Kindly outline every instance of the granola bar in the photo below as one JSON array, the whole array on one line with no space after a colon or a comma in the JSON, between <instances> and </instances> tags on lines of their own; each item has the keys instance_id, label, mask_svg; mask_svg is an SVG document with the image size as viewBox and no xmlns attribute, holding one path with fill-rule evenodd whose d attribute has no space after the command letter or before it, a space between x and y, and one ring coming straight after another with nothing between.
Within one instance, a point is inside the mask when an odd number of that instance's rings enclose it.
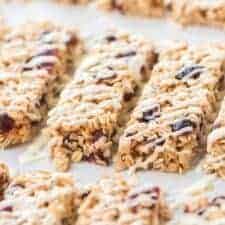
<instances>
[{"instance_id":1,"label":"granola bar","mask_svg":"<svg viewBox=\"0 0 225 225\"><path fill-rule=\"evenodd\" d=\"M218 195L218 196L211 198L204 196L197 199L189 199L181 206L179 211L174 218L167 224L170 225L200 225L198 224L205 225L221 225L225 224L225 196L221 195L223 196Z\"/></svg>"},{"instance_id":2,"label":"granola bar","mask_svg":"<svg viewBox=\"0 0 225 225\"><path fill-rule=\"evenodd\" d=\"M78 211L78 217L77 224L82 225L86 225L103 224L112 225L116 224L121 225L140 224L151 225L161 225L170 218L170 211L164 198L163 191L157 186L153 186L147 185L143 187L138 187L134 184L130 184L121 177L114 177L112 178L107 178L102 180L96 185L92 189L85 201L81 205Z\"/></svg>"},{"instance_id":3,"label":"granola bar","mask_svg":"<svg viewBox=\"0 0 225 225\"><path fill-rule=\"evenodd\" d=\"M11 28L4 36L0 42L0 107L0 146L5 147L13 144L22 143L29 140L33 135L44 118L47 111L55 102L60 91L70 77L70 72L74 65L74 59L77 59L81 53L81 47L80 42L76 34L71 30L56 26L47 22L45 23L31 23L27 25L22 25L16 28Z\"/></svg>"},{"instance_id":4,"label":"granola bar","mask_svg":"<svg viewBox=\"0 0 225 225\"><path fill-rule=\"evenodd\" d=\"M91 4L95 6L100 9L102 9L108 11L116 10L123 14L135 15L144 16L151 16L158 17L163 15L164 6L163 1L164 0L128 0L130 1L124 0L55 0L55 1L63 3L85 4Z\"/></svg>"},{"instance_id":5,"label":"granola bar","mask_svg":"<svg viewBox=\"0 0 225 225\"><path fill-rule=\"evenodd\" d=\"M22 175L20 175L10 178L10 180L5 178L8 177L8 173L4 165L0 165L0 176L1 188L4 188L0 202L0 225L28 225L32 224L49 225L73 225L74 223L77 208L80 203L80 193L74 186L73 179L67 174L40 172L33 172Z\"/></svg>"},{"instance_id":6,"label":"granola bar","mask_svg":"<svg viewBox=\"0 0 225 225\"><path fill-rule=\"evenodd\" d=\"M158 17L163 15L163 6L164 8L163 0L128 0L130 1L124 0L97 0L96 3L98 7L107 10L117 10L123 14L135 15L146 16L154 16Z\"/></svg>"},{"instance_id":7,"label":"granola bar","mask_svg":"<svg viewBox=\"0 0 225 225\"><path fill-rule=\"evenodd\" d=\"M215 155L211 153L208 153L205 158L202 166L205 172L210 173L208 174L213 174L223 179L225 179L225 155L224 153L220 155Z\"/></svg>"},{"instance_id":8,"label":"granola bar","mask_svg":"<svg viewBox=\"0 0 225 225\"><path fill-rule=\"evenodd\" d=\"M133 108L143 84L148 78L156 56L153 52L152 45L147 41L138 37L118 32L119 33L110 33L100 38L98 44L96 43L90 53L77 70L74 80L65 88L57 105L49 114L47 123L48 127L47 132L50 137L50 144L51 154L57 168L61 170L67 170L71 162L77 162L83 159L92 162L104 165L109 163L123 125L129 119L128 112Z\"/></svg>"},{"instance_id":9,"label":"granola bar","mask_svg":"<svg viewBox=\"0 0 225 225\"><path fill-rule=\"evenodd\" d=\"M181 43L168 50L162 52L158 63L154 68L149 82L143 92L143 94L129 121L126 129L120 139L118 153L116 157L116 165L118 169L122 169L133 166L137 169L154 169L171 172L181 172L186 170L192 166L194 161L202 150L205 142L206 135L212 122L214 121L218 107L218 103L222 97L224 88L224 65L225 61L224 46L215 45L193 46L189 46Z\"/></svg>"},{"instance_id":10,"label":"granola bar","mask_svg":"<svg viewBox=\"0 0 225 225\"><path fill-rule=\"evenodd\" d=\"M213 25L221 27L225 27L225 1L223 0L173 0L169 0L169 5L171 9L172 7L172 14L174 19L180 23L184 25L191 24L196 24Z\"/></svg>"},{"instance_id":11,"label":"granola bar","mask_svg":"<svg viewBox=\"0 0 225 225\"><path fill-rule=\"evenodd\" d=\"M206 172L214 174L222 178L225 178L225 123L224 119L225 109L225 98L222 102L219 114L214 123L211 131L208 137L207 142L207 153L206 158L204 162L203 167L204 168Z\"/></svg>"}]
</instances>

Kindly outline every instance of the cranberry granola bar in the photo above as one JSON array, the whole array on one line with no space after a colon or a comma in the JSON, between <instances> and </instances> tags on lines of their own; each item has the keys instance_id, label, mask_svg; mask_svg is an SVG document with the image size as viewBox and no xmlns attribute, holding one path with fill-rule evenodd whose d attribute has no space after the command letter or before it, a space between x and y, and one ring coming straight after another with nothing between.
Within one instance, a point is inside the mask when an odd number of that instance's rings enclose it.
<instances>
[{"instance_id":1,"label":"cranberry granola bar","mask_svg":"<svg viewBox=\"0 0 225 225\"><path fill-rule=\"evenodd\" d=\"M92 4L98 8L101 9L108 11L116 10L123 14L135 15L144 16L152 16L156 17L161 16L163 15L164 7L163 0L54 0L57 2L65 3L84 4L88 4L86 3Z\"/></svg>"},{"instance_id":2,"label":"cranberry granola bar","mask_svg":"<svg viewBox=\"0 0 225 225\"><path fill-rule=\"evenodd\" d=\"M103 179L96 185L92 189L88 196L81 205L78 211L78 217L77 224L82 225L99 225L103 224L112 225L132 225L136 224L155 225L163 225L170 217L170 211L164 198L164 194L160 188L156 186L146 186L141 188L129 183L120 177L109 178Z\"/></svg>"},{"instance_id":3,"label":"cranberry granola bar","mask_svg":"<svg viewBox=\"0 0 225 225\"><path fill-rule=\"evenodd\" d=\"M203 167L208 173L212 173L222 178L225 178L225 122L224 118L225 112L225 98L222 103L220 111L217 118L214 123L212 130L209 135L207 141L207 153L205 161L203 165Z\"/></svg>"},{"instance_id":4,"label":"cranberry granola bar","mask_svg":"<svg viewBox=\"0 0 225 225\"><path fill-rule=\"evenodd\" d=\"M225 224L225 196L221 195L223 196L218 196L211 198L205 196L197 198L198 199L192 199L188 198L182 205L177 212L174 217L168 224L169 225L200 225L198 224L205 225L221 225Z\"/></svg>"},{"instance_id":5,"label":"cranberry granola bar","mask_svg":"<svg viewBox=\"0 0 225 225\"><path fill-rule=\"evenodd\" d=\"M218 103L222 97L224 88L225 58L224 46L216 45L190 46L184 43L163 52L159 58L159 62L154 68L150 79L136 108L132 114L124 133L120 139L118 153L116 157L116 164L117 168L122 169L132 166L137 169L154 169L171 172L181 172L190 168L202 149L206 136L210 124L214 121L218 107Z\"/></svg>"},{"instance_id":6,"label":"cranberry granola bar","mask_svg":"<svg viewBox=\"0 0 225 225\"><path fill-rule=\"evenodd\" d=\"M223 0L173 0L169 0L169 6L171 7L173 18L180 23L184 25L191 24L197 24L214 25L219 26L224 28L225 26L225 1Z\"/></svg>"},{"instance_id":7,"label":"cranberry granola bar","mask_svg":"<svg viewBox=\"0 0 225 225\"><path fill-rule=\"evenodd\" d=\"M0 41L0 131L0 146L5 147L13 144L22 143L29 140L37 129L44 117L49 107L53 105L61 89L69 78L70 72L74 65L73 60L78 58L81 52L81 46L76 34L72 31L46 22L42 23L31 23L26 25L22 25L16 28L11 28Z\"/></svg>"},{"instance_id":8,"label":"cranberry granola bar","mask_svg":"<svg viewBox=\"0 0 225 225\"><path fill-rule=\"evenodd\" d=\"M74 80L65 88L56 107L50 111L47 123L48 127L47 132L51 139L50 144L51 154L57 168L61 170L67 170L72 161L78 162L82 159L104 165L109 163L119 135L124 124L128 119L128 112L133 108L139 94L141 87L148 78L153 64L156 59L152 46L148 41L138 37L118 32L117 34L108 33L96 43L91 52L86 58L77 70Z\"/></svg>"},{"instance_id":9,"label":"cranberry granola bar","mask_svg":"<svg viewBox=\"0 0 225 225\"><path fill-rule=\"evenodd\" d=\"M107 10L117 10L123 14L135 15L146 16L162 16L163 14L163 9L164 7L163 0L128 0L130 1L124 0L97 0L96 3L98 7Z\"/></svg>"},{"instance_id":10,"label":"cranberry granola bar","mask_svg":"<svg viewBox=\"0 0 225 225\"><path fill-rule=\"evenodd\" d=\"M0 210L0 225L29 225L33 224L48 225L74 225L76 214L76 210L80 201L80 193L74 186L73 179L67 174L40 172L33 172L22 175L18 175L9 179L7 170L4 165L0 165L0 182L1 187Z\"/></svg>"}]
</instances>

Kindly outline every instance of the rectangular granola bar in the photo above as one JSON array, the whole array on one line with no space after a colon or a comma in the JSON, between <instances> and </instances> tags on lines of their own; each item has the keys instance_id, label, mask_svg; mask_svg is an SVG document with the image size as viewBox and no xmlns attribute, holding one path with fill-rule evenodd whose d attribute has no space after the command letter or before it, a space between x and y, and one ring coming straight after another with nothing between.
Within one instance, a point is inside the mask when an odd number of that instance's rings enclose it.
<instances>
[{"instance_id":1,"label":"rectangular granola bar","mask_svg":"<svg viewBox=\"0 0 225 225\"><path fill-rule=\"evenodd\" d=\"M49 117L47 123L48 127L47 132L51 139L50 144L51 154L57 168L63 170L67 170L72 161L77 162L83 159L100 164L104 165L109 163L119 135L124 124L129 118L128 112L133 108L143 84L148 78L156 56L153 51L152 45L147 41L138 37L118 32L114 33L109 32L96 43L90 53L77 70L75 78L64 90L56 107L49 113Z\"/></svg>"},{"instance_id":2,"label":"rectangular granola bar","mask_svg":"<svg viewBox=\"0 0 225 225\"><path fill-rule=\"evenodd\" d=\"M11 28L0 41L0 130L0 146L5 147L13 144L22 143L29 140L33 135L44 118L47 111L54 103L60 91L66 82L70 77L70 72L74 65L73 61L79 57L81 53L80 41L74 31L48 23L31 23L27 25L22 25L16 28Z\"/></svg>"},{"instance_id":3,"label":"rectangular granola bar","mask_svg":"<svg viewBox=\"0 0 225 225\"><path fill-rule=\"evenodd\" d=\"M225 179L225 155L224 153L220 155L215 155L212 153L207 153L203 163L202 167L205 172L209 174L213 174L223 179Z\"/></svg>"},{"instance_id":4,"label":"rectangular granola bar","mask_svg":"<svg viewBox=\"0 0 225 225\"><path fill-rule=\"evenodd\" d=\"M220 111L216 120L215 121L207 140L207 153L206 158L204 162L203 167L204 168L206 172L214 174L222 178L225 178L225 121L224 117L225 113L225 99L224 99L221 105Z\"/></svg>"},{"instance_id":5,"label":"rectangular granola bar","mask_svg":"<svg viewBox=\"0 0 225 225\"><path fill-rule=\"evenodd\" d=\"M152 225L163 225L170 217L170 211L165 200L163 191L157 186L146 185L143 187L138 187L135 185L131 184L122 178L120 177L109 178L103 179L96 185L92 189L85 201L81 205L78 211L78 217L77 224L82 225L86 225L103 224L112 225L116 224L123 225L139 224Z\"/></svg>"},{"instance_id":6,"label":"rectangular granola bar","mask_svg":"<svg viewBox=\"0 0 225 225\"><path fill-rule=\"evenodd\" d=\"M164 4L163 0L56 0L54 1L64 3L85 4L91 4L95 6L100 9L102 9L108 11L116 10L123 14L135 15L144 16L151 16L158 17L163 15L164 8Z\"/></svg>"},{"instance_id":7,"label":"rectangular granola bar","mask_svg":"<svg viewBox=\"0 0 225 225\"><path fill-rule=\"evenodd\" d=\"M196 199L188 198L180 207L177 214L176 215L168 224L169 225L201 225L205 224L210 225L221 225L225 224L225 198L223 195L219 195L212 198L211 198L204 196L200 197Z\"/></svg>"},{"instance_id":8,"label":"rectangular granola bar","mask_svg":"<svg viewBox=\"0 0 225 225\"><path fill-rule=\"evenodd\" d=\"M172 15L175 20L184 25L191 24L197 24L214 25L222 27L225 27L225 1L223 0L173 0L169 0L169 5L172 9Z\"/></svg>"},{"instance_id":9,"label":"rectangular granola bar","mask_svg":"<svg viewBox=\"0 0 225 225\"><path fill-rule=\"evenodd\" d=\"M48 225L74 225L76 210L80 201L80 194L74 185L73 178L67 174L59 173L37 172L33 172L9 178L7 169L4 165L0 165L0 183L1 187L0 210L0 225L29 225L33 224Z\"/></svg>"},{"instance_id":10,"label":"rectangular granola bar","mask_svg":"<svg viewBox=\"0 0 225 225\"><path fill-rule=\"evenodd\" d=\"M219 100L222 98L224 87L225 57L224 46L215 45L195 46L189 46L186 44L178 44L176 47L163 51L160 57L158 64L154 67L151 78L145 89L141 98L131 117L125 130L119 141L119 149L116 158L116 164L117 168L122 169L133 166L137 169L156 169L171 172L181 172L190 168L202 149L209 126L215 118Z\"/></svg>"},{"instance_id":11,"label":"rectangular granola bar","mask_svg":"<svg viewBox=\"0 0 225 225\"><path fill-rule=\"evenodd\" d=\"M156 17L164 15L163 14L164 3L163 0L128 0L130 1L124 0L97 0L96 3L98 7L107 10L116 10L122 13L123 14L135 15L144 16L152 16Z\"/></svg>"}]
</instances>

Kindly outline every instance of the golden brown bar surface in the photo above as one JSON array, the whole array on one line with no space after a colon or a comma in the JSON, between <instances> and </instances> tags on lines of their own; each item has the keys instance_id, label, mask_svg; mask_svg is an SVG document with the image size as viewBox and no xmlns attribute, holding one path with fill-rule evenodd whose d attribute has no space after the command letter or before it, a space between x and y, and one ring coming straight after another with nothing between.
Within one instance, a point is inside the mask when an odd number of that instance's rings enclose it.
<instances>
[{"instance_id":1,"label":"golden brown bar surface","mask_svg":"<svg viewBox=\"0 0 225 225\"><path fill-rule=\"evenodd\" d=\"M56 107L49 113L47 133L50 138L50 143L51 155L58 169L67 170L71 162L78 162L81 160L85 160L103 165L108 164L111 160L117 144L118 138L122 130L124 125L129 118L129 114L136 102L144 83L148 80L153 64L156 59L151 43L139 37L121 32L109 32L94 43L91 53L86 57L78 69L74 79L64 90Z\"/></svg>"},{"instance_id":2,"label":"golden brown bar surface","mask_svg":"<svg viewBox=\"0 0 225 225\"><path fill-rule=\"evenodd\" d=\"M62 88L69 79L71 71L74 66L74 61L79 59L81 52L81 44L75 32L69 29L51 24L47 22L41 23L29 23L25 25L21 25L15 28L10 28L5 34L0 42L0 49L1 53L0 62L0 146L3 147L24 142L30 140L45 117L47 110L54 105L58 95Z\"/></svg>"},{"instance_id":3,"label":"golden brown bar surface","mask_svg":"<svg viewBox=\"0 0 225 225\"><path fill-rule=\"evenodd\" d=\"M169 4L172 9L172 15L175 20L180 23L184 25L189 25L187 24L194 25L192 24L208 25L212 25L220 27L225 28L225 1L223 0L214 0L210 1L206 0L169 0Z\"/></svg>"},{"instance_id":4,"label":"golden brown bar surface","mask_svg":"<svg viewBox=\"0 0 225 225\"><path fill-rule=\"evenodd\" d=\"M86 199L82 204L78 212L78 217L77 224L82 225L86 225L103 224L112 225L116 224L123 225L139 224L152 225L164 225L166 221L170 218L170 211L166 202L163 190L157 186L147 185L143 187L139 187L134 184L129 183L128 179L123 178L115 176L116 177L102 179L100 182L91 189L90 193Z\"/></svg>"},{"instance_id":5,"label":"golden brown bar surface","mask_svg":"<svg viewBox=\"0 0 225 225\"><path fill-rule=\"evenodd\" d=\"M204 147L205 139L210 126L215 118L219 102L223 95L224 85L225 57L224 46L216 45L193 46L185 44L178 44L170 49L162 52L158 64L154 67L151 78L145 89L141 98L131 117L126 129L119 142L119 148L116 160L117 168L122 169L133 166L137 169L154 169L172 172L181 172L186 170L192 166L194 161L199 155Z\"/></svg>"},{"instance_id":6,"label":"golden brown bar surface","mask_svg":"<svg viewBox=\"0 0 225 225\"><path fill-rule=\"evenodd\" d=\"M30 172L25 174L17 175L13 177L9 177L8 169L4 164L0 164L0 195L0 225L28 225L32 224L49 225L74 225L77 210L80 203L81 197L80 191L75 187L73 179L70 175L63 173L37 172Z\"/></svg>"}]
</instances>

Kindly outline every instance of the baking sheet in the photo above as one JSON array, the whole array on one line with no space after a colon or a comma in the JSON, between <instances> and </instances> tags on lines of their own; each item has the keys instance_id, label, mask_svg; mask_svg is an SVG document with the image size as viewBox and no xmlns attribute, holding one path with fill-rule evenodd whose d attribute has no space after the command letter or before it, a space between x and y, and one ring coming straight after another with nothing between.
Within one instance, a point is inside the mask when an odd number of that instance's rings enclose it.
<instances>
[{"instance_id":1,"label":"baking sheet","mask_svg":"<svg viewBox=\"0 0 225 225\"><path fill-rule=\"evenodd\" d=\"M37 1L34 3L25 5L21 4L9 4L5 5L0 3L0 12L9 24L14 25L24 23L27 21L39 21L47 19L58 23L76 27L79 31L82 37L86 39L90 38L105 30L116 27L123 30L143 35L157 42L167 42L167 40L185 40L191 43L198 44L204 42L215 42L220 41L225 42L225 34L224 30L215 29L204 27L195 27L183 28L169 20L161 19L149 19L125 17L115 13L108 14L103 12L98 11L92 7L86 8L82 7L64 6L55 5L46 1ZM32 170L54 170L51 161L48 156L46 151L43 150L45 146L40 138L36 139L31 143L9 149L11 150L0 151L0 161L6 162L14 173ZM137 174L140 184L145 183L159 184L168 189L169 193L178 192L200 180L205 176L198 170L195 169L183 175L169 174L153 171L141 172ZM97 166L92 164L84 163L73 165L70 171L81 186L94 183L101 177L109 174L113 172L113 168ZM24 156L28 156L26 152L34 146L34 143L43 143L37 148L40 148L39 159L23 163L20 162L25 160ZM222 192L225 186L225 182L216 179L215 186L215 191Z\"/></svg>"}]
</instances>

